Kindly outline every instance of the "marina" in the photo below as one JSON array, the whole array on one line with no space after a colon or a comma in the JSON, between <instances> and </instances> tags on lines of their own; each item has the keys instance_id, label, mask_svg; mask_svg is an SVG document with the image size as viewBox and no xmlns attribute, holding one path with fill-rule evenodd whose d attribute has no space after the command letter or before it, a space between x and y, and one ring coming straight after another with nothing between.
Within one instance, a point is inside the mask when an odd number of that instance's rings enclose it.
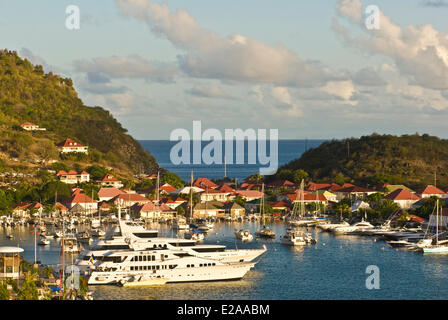
<instances>
[{"instance_id":1,"label":"marina","mask_svg":"<svg viewBox=\"0 0 448 320\"><path fill-rule=\"evenodd\" d=\"M250 242L244 242L235 238L235 229L243 229L254 233L263 226L256 222L233 223L223 222L216 222L212 231L207 234L201 245L220 245L232 250L257 249L265 245L268 250L241 280L209 282L168 283L165 277L140 279L130 277L120 285L104 286L90 285L89 289L95 299L278 299L443 299L448 294L447 289L448 255L425 255L421 253L391 247L386 242L377 240L377 237L353 235L338 235L315 228L303 228L315 238L317 243L312 245L290 246L282 244L279 236L286 233L287 226L283 221L266 224L277 235L275 239L257 238ZM1 227L0 236L0 246L19 246L24 249L23 256L28 261L34 260L34 239L32 228L20 226L10 229ZM60 261L60 240L50 239L50 245L37 247L37 257L43 264L58 265ZM381 271L381 290L369 290L365 288L366 268L370 265L377 265ZM171 225L154 223L150 226L149 230L158 230L158 237L175 237ZM65 259L70 262L76 254L67 253ZM13 240L5 237L7 232L15 236ZM138 285L138 281L147 281L147 285ZM184 238L179 233L179 239Z\"/></svg>"}]
</instances>

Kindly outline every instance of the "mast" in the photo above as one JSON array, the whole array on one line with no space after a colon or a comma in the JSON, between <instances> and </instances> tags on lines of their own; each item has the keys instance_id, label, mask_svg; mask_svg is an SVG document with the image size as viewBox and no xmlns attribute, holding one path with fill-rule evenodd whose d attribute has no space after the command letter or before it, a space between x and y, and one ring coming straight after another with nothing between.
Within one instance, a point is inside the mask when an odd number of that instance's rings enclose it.
<instances>
[{"instance_id":1,"label":"mast","mask_svg":"<svg viewBox=\"0 0 448 320\"><path fill-rule=\"evenodd\" d=\"M438 233L439 215L439 201L437 198L436 203L436 221L437 219L436 224L436 244L440 243L439 242Z\"/></svg>"},{"instance_id":2,"label":"mast","mask_svg":"<svg viewBox=\"0 0 448 320\"><path fill-rule=\"evenodd\" d=\"M193 194L192 190L193 184L193 171L191 171L190 186L190 213L186 222L189 223L190 223L190 219L192 218L192 212L193 198Z\"/></svg>"},{"instance_id":3,"label":"mast","mask_svg":"<svg viewBox=\"0 0 448 320\"><path fill-rule=\"evenodd\" d=\"M262 183L262 195L261 202L260 206L261 204L261 209L260 211L263 222L264 222L264 183Z\"/></svg>"}]
</instances>

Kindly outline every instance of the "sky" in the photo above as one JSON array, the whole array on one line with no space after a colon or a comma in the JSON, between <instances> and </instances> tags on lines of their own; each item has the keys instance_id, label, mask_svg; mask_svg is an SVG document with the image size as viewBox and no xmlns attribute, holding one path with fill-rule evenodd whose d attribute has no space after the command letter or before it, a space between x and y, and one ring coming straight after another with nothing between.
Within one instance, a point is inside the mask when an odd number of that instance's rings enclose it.
<instances>
[{"instance_id":1,"label":"sky","mask_svg":"<svg viewBox=\"0 0 448 320\"><path fill-rule=\"evenodd\" d=\"M100 106L110 111L136 139L169 139L173 129L182 128L192 131L192 121L202 121L202 128L233 129L278 129L281 139L323 139L355 137L373 133L401 134L426 133L448 139L448 1L436 0L244 0L187 0L152 1L144 0L57 0L0 1L0 23L1 47L16 51L22 56L50 71L72 78L81 99L89 106ZM68 29L65 21L73 16L65 11L70 4L79 7L80 29ZM369 5L377 6L378 28L366 28L366 20L372 22L373 12L365 13Z\"/></svg>"}]
</instances>

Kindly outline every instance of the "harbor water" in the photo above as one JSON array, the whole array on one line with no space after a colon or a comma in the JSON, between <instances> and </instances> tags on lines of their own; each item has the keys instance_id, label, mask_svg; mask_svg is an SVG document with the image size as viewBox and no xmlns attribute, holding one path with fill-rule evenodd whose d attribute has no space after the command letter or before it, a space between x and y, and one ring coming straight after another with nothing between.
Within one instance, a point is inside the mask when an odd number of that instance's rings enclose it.
<instances>
[{"instance_id":1,"label":"harbor water","mask_svg":"<svg viewBox=\"0 0 448 320\"><path fill-rule=\"evenodd\" d=\"M136 288L126 288L114 286L90 286L95 299L156 299L169 300L190 299L237 300L241 299L262 300L339 299L448 299L448 255L428 255L389 247L384 241L377 241L372 237L350 236L339 236L313 229L308 230L317 240L317 244L300 247L289 247L280 243L279 238L285 231L285 223L277 222L269 225L276 234L276 239L269 240L257 239L245 244L234 237L235 229L247 228L254 233L261 228L259 223L252 222L238 223L223 223L216 223L214 229L209 232L203 243L226 245L228 249L261 248L265 244L268 250L261 258L258 264L241 280L217 282L189 283L174 283L158 287ZM34 242L33 229L28 227L17 227L13 229L0 228L0 246L19 246L25 249L23 256L29 262L34 261ZM50 246L37 246L37 259L44 264L58 264L61 260L58 240L51 240ZM366 273L366 267L376 265L379 269L380 289L367 289L366 280L371 273ZM160 236L176 236L167 224L155 224L151 226L159 229ZM65 263L70 264L72 257L65 254ZM7 239L5 234L14 234L14 240Z\"/></svg>"}]
</instances>

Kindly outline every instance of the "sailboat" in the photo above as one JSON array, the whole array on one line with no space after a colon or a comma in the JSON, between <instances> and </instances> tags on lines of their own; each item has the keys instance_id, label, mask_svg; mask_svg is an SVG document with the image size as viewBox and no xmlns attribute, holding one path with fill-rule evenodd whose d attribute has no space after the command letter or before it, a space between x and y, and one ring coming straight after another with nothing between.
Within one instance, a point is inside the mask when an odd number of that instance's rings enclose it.
<instances>
[{"instance_id":1,"label":"sailboat","mask_svg":"<svg viewBox=\"0 0 448 320\"><path fill-rule=\"evenodd\" d=\"M428 245L422 248L423 253L426 254L448 254L448 241L447 239L443 240L439 240L439 199L437 199L436 204L436 229L435 242L434 244Z\"/></svg>"},{"instance_id":2,"label":"sailboat","mask_svg":"<svg viewBox=\"0 0 448 320\"><path fill-rule=\"evenodd\" d=\"M291 214L291 218L287 221L290 226L303 226L316 221L313 219L304 219L305 213L304 188L304 180L302 179L300 186L300 190L297 194L296 196L296 200L294 203L293 210ZM300 206L300 211L301 212L297 213L297 207ZM299 215L297 218L297 214Z\"/></svg>"},{"instance_id":3,"label":"sailboat","mask_svg":"<svg viewBox=\"0 0 448 320\"><path fill-rule=\"evenodd\" d=\"M275 238L275 233L265 226L263 226L263 228L259 231L255 233L256 236L262 238ZM261 219L264 223L264 182L262 185L262 196L260 206L260 208Z\"/></svg>"}]
</instances>

